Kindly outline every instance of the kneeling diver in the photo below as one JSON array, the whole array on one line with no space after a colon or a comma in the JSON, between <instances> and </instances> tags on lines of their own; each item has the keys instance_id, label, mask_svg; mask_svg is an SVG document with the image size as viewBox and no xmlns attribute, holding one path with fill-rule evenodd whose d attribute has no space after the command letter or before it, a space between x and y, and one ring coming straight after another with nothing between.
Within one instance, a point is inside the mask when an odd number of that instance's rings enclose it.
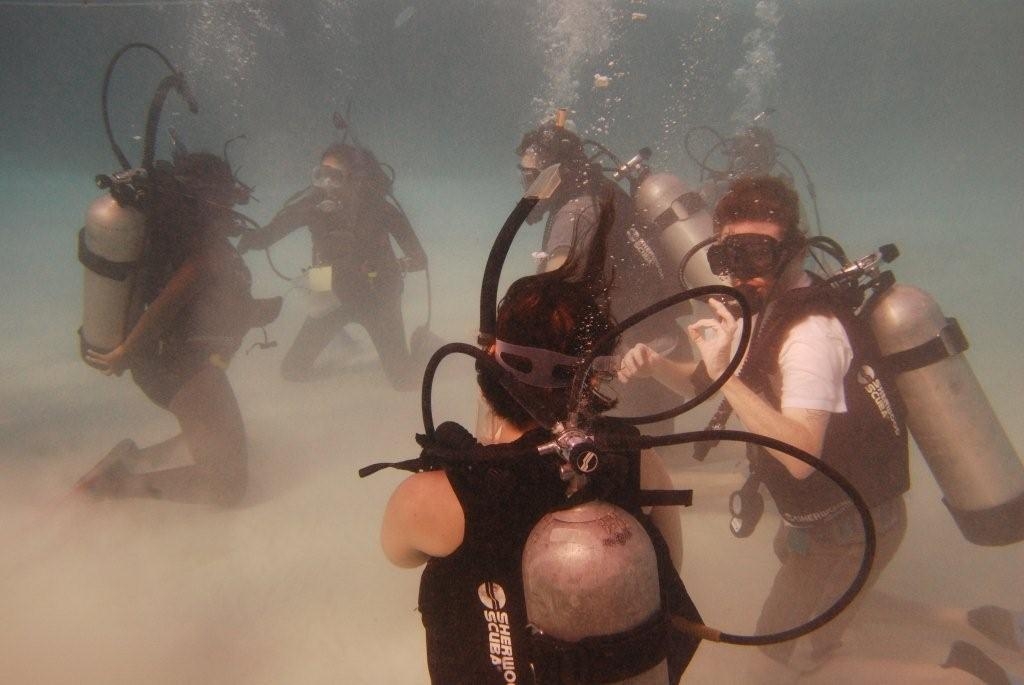
<instances>
[{"instance_id":1,"label":"kneeling diver","mask_svg":"<svg viewBox=\"0 0 1024 685\"><path fill-rule=\"evenodd\" d=\"M298 228L308 226L313 240L313 269L327 273L335 300L326 311L307 317L281 364L282 375L289 380L308 380L315 377L314 363L322 351L350 322L362 325L373 340L389 383L396 389L412 390L418 383L406 339L401 309L403 273L425 270L428 260L404 213L388 200L391 182L369 150L342 142L328 146L314 172L313 187L285 206L264 229L243 235L238 250L265 249ZM392 235L406 256L397 260L389 241Z\"/></svg>"},{"instance_id":2,"label":"kneeling diver","mask_svg":"<svg viewBox=\"0 0 1024 685\"><path fill-rule=\"evenodd\" d=\"M127 337L109 352L86 348L85 361L109 375L118 375L129 369L135 382L154 403L174 413L183 431L172 439L140 450L131 439L120 442L79 486L96 497L147 497L224 505L237 504L247 488L247 449L240 410L224 369L250 327L268 324L279 312L281 298L259 301L250 297L251 274L227 237L241 233L231 207L247 197L247 190L237 184L226 161L209 153L190 153L177 159L169 175L162 177L146 216L146 245L140 257L135 315L130 316ZM165 463L183 442L195 463L190 465L136 474L128 466L134 462Z\"/></svg>"},{"instance_id":3,"label":"kneeling diver","mask_svg":"<svg viewBox=\"0 0 1024 685\"><path fill-rule=\"evenodd\" d=\"M110 192L91 203L79 240L79 259L84 266L83 323L79 332L82 356L88 364L112 376L130 369L135 382L154 403L174 413L182 429L179 436L140 450L131 439L122 441L74 487L97 497L152 497L179 501L228 505L239 503L247 488L247 456L245 434L240 411L225 370L247 330L273 322L280 310L281 298L253 300L249 270L228 238L239 235L248 219L231 208L249 201L250 189L235 178L227 161L210 153L188 153L172 131L173 163L155 160L156 136L164 100L173 89L195 114L199 106L183 75L160 51L148 44L132 43L121 48L109 62L103 82L102 113L111 147L123 170L96 178L97 184ZM107 96L110 79L120 58L132 50L147 50L159 56L168 69L150 102L141 164L134 169L114 138L109 122ZM140 474L133 467L141 463L164 464L178 454L180 445L193 461L188 465Z\"/></svg>"}]
</instances>

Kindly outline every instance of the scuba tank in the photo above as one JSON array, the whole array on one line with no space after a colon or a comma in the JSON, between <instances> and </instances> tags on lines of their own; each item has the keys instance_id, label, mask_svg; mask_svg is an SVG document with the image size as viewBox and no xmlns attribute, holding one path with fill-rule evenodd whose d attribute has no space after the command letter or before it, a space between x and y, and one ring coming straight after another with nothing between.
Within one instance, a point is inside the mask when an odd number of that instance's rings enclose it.
<instances>
[{"instance_id":1,"label":"scuba tank","mask_svg":"<svg viewBox=\"0 0 1024 685\"><path fill-rule=\"evenodd\" d=\"M970 345L955 319L946 317L934 299L920 288L896 283L893 273L879 271L879 264L893 261L899 254L894 245L882 246L877 252L851 263L835 242L819 236L810 240L825 244L827 252L844 266L842 271L826 282L839 287L850 288L857 305L867 290L872 293L858 313L869 323L884 362L890 366L906 410L906 424L944 495L943 500L965 538L975 544L989 546L1007 545L1024 540L1024 468L963 354Z\"/></svg>"},{"instance_id":2,"label":"scuba tank","mask_svg":"<svg viewBox=\"0 0 1024 685\"><path fill-rule=\"evenodd\" d=\"M702 197L676 176L667 173L647 174L640 182L635 193L636 212L644 223L654 227L662 248L676 268L684 288L719 284L723 281L712 273L706 257L706 249L714 239L713 220Z\"/></svg>"},{"instance_id":3,"label":"scuba tank","mask_svg":"<svg viewBox=\"0 0 1024 685\"><path fill-rule=\"evenodd\" d=\"M683 289L702 286L722 284L722 280L711 272L706 256L706 249L714 239L712 218L703 197L672 173L653 173L647 163L652 154L651 148L642 148L634 157L623 163L605 147L593 141L584 142L598 147L601 155L609 157L616 165L611 176L614 180L627 179L634 208L635 224L644 228L643 234L655 235L665 260L678 276Z\"/></svg>"},{"instance_id":4,"label":"scuba tank","mask_svg":"<svg viewBox=\"0 0 1024 685\"><path fill-rule=\"evenodd\" d=\"M896 383L908 410L907 425L944 495L943 500L965 538L972 543L989 546L1010 544L1024 540L1024 468L966 359L967 340L955 319L947 318L930 294L911 286L895 284L876 295L868 304L869 320L881 351L897 373Z\"/></svg>"},{"instance_id":5,"label":"scuba tank","mask_svg":"<svg viewBox=\"0 0 1024 685\"><path fill-rule=\"evenodd\" d=\"M198 112L198 106L182 74L155 48L146 44L132 43L120 49L107 66L103 84L102 111L105 128L113 151L123 170L109 175L98 175L95 180L98 187L109 192L91 203L78 239L78 257L84 268L82 325L79 331L81 357L85 359L87 350L109 352L123 341L129 326L138 276L138 264L146 244L146 209L154 194L154 154L158 122L166 96L173 88L184 99L193 113ZM135 47L152 51L162 60L171 73L162 80L150 104L147 120L143 159L140 167L133 167L114 139L109 122L107 95L113 69L121 56Z\"/></svg>"},{"instance_id":6,"label":"scuba tank","mask_svg":"<svg viewBox=\"0 0 1024 685\"><path fill-rule=\"evenodd\" d=\"M792 184L792 175L780 158L780 153L785 153L800 166L814 207L815 232L820 233L820 223L814 186L802 161L793 151L777 143L769 130L760 126L751 126L731 138L725 138L709 126L699 126L687 132L684 141L687 154L701 170L701 188L693 188L671 173L652 173L646 162L651 155L650 148L644 148L630 160L618 166L613 176L617 180L624 177L629 180L638 222L651 227L656 234L663 251L676 269L683 289L720 284L724 281L711 271L706 255L708 246L714 241L712 206L724 186L738 177L779 173ZM691 137L699 131L708 131L718 140L701 158L691 148ZM720 169L709 165L709 159L715 152L725 156L725 165ZM772 112L767 110L754 118L758 122Z\"/></svg>"},{"instance_id":7,"label":"scuba tank","mask_svg":"<svg viewBox=\"0 0 1024 685\"><path fill-rule=\"evenodd\" d=\"M130 205L122 206L110 193L93 200L86 213L85 225L79 233L78 256L84 267L83 294L83 316L80 331L81 353L84 360L87 349L108 353L122 342L126 333L129 309L136 282L137 263L141 255L145 238L145 215Z\"/></svg>"},{"instance_id":8,"label":"scuba tank","mask_svg":"<svg viewBox=\"0 0 1024 685\"><path fill-rule=\"evenodd\" d=\"M560 663L545 654L548 644L554 652L564 643L588 643L599 647L590 654L600 654L601 637L628 633L635 642L631 653L643 652L646 642L645 627L657 628L662 609L657 561L650 538L636 519L621 508L598 499L571 508L547 514L535 526L528 537L523 553L522 567L527 617L534 631L535 668L539 682L560 682ZM610 672L609 664L593 659L581 666L580 682L593 682L591 674L604 676L600 682L659 685L668 682L667 660L655 653L646 660L657 662L638 673L620 678Z\"/></svg>"}]
</instances>

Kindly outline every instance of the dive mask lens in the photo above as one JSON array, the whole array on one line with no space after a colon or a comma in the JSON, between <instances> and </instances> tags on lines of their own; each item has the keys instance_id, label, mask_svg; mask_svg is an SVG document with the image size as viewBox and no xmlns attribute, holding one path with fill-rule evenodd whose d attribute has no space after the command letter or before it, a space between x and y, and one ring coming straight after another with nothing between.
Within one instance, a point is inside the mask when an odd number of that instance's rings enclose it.
<instances>
[{"instance_id":1,"label":"dive mask lens","mask_svg":"<svg viewBox=\"0 0 1024 685\"><path fill-rule=\"evenodd\" d=\"M781 260L783 249L781 243L773 237L761 234L739 234L727 236L720 242L709 247L707 254L709 265L714 274L720 276L729 276L733 278L743 280L772 274L777 268Z\"/></svg>"},{"instance_id":2,"label":"dive mask lens","mask_svg":"<svg viewBox=\"0 0 1024 685\"><path fill-rule=\"evenodd\" d=\"M345 181L346 175L343 171L332 166L322 164L316 167L313 172L313 177L312 184L316 187L324 189L338 189L342 187Z\"/></svg>"},{"instance_id":3,"label":"dive mask lens","mask_svg":"<svg viewBox=\"0 0 1024 685\"><path fill-rule=\"evenodd\" d=\"M713 243L707 250L707 257L710 269L714 275L722 277L728 276L729 271L725 254L725 246L721 243Z\"/></svg>"},{"instance_id":4,"label":"dive mask lens","mask_svg":"<svg viewBox=\"0 0 1024 685\"><path fill-rule=\"evenodd\" d=\"M518 167L521 177L521 179L524 190L529 189L535 180L540 176L541 169L537 168L520 166Z\"/></svg>"}]
</instances>

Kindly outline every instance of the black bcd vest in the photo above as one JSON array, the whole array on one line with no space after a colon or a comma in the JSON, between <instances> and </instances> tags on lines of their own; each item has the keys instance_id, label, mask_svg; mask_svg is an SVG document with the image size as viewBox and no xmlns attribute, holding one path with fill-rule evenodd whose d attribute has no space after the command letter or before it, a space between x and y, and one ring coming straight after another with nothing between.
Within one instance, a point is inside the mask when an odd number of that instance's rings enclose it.
<instances>
[{"instance_id":1,"label":"black bcd vest","mask_svg":"<svg viewBox=\"0 0 1024 685\"><path fill-rule=\"evenodd\" d=\"M815 314L836 317L847 333L853 353L850 368L843 380L847 412L831 416L826 431L821 458L848 479L872 508L909 490L908 441L904 407L897 393L893 375L884 362L866 323L858 317L839 291L820 284L787 292L773 304L742 375L752 387L765 395L777 409L780 403L768 379L778 368L778 357L782 344L793 326ZM804 480L793 478L782 464L758 447L751 460L751 471L765 483L784 519L795 525L810 525L827 520L849 506L849 499L833 482L818 470Z\"/></svg>"}]
</instances>

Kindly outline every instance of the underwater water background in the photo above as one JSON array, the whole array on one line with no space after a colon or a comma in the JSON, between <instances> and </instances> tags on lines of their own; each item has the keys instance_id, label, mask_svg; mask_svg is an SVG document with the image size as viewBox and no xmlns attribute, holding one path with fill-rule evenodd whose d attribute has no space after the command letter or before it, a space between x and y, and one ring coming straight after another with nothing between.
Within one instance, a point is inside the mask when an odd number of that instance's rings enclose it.
<instances>
[{"instance_id":1,"label":"underwater water background","mask_svg":"<svg viewBox=\"0 0 1024 685\"><path fill-rule=\"evenodd\" d=\"M416 595L419 572L393 569L379 551L376 529L398 472L358 480L360 465L414 455L420 397L388 389L365 335L352 330L362 349L343 371L312 384L286 384L276 368L304 315L302 293L275 278L261 254L246 255L260 296L287 293L284 314L269 330L279 347L237 356L230 373L249 432L253 491L238 511L219 512L149 501L97 502L56 527L51 505L112 445L127 435L146 445L175 432L173 418L150 404L127 378L106 379L79 361L76 332L81 316L81 268L75 257L76 234L95 189L93 175L116 170L100 117L100 86L107 61L126 42L152 42L185 72L201 108L192 116L172 94L163 115L158 156L168 157L166 127L175 125L191 149L215 150L238 134L229 156L258 199L243 210L262 224L308 179L321 150L334 138L330 113L347 109L357 137L397 171L396 193L430 257L434 330L449 340L474 340L480 277L491 241L521 192L513 150L524 132L564 105L579 131L626 157L650 145L653 165L696 185L701 173L682 147L685 131L704 124L731 136L769 108L767 127L808 166L821 212L821 229L857 257L891 241L903 252L892 268L899 280L928 290L962 326L972 344L967 356L1014 446L1024 450L1024 422L1017 413L1024 376L1020 347L1024 331L1024 2L619 0L317 0L234 2L0 2L0 617L0 683L416 683L427 681ZM1015 674L1024 674L1024 659L967 629L961 611L985 603L1022 610L1023 545L985 549L963 541L915 447L908 536L847 636L846 650L809 682L976 682L939 666L955 638L973 641ZM682 460L671 464L679 487L707 485L718 509L688 513L684 578L709 622L733 597L755 607L774 571L751 563L771 547L763 535L745 548L727 536L721 473L708 474ZM130 158L138 162L148 103L163 71L151 54L123 58L110 88L113 131ZM758 682L756 656L736 647L703 645L683 682ZM476 397L470 363L454 362L435 389L435 417L472 421ZM298 231L271 251L279 268L292 275L308 264L308 235ZM541 238L535 225L516 240L505 278L529 272ZM404 300L407 334L426 317L424 276L407 277ZM608 89L594 89L594 74L610 76Z\"/></svg>"}]
</instances>

